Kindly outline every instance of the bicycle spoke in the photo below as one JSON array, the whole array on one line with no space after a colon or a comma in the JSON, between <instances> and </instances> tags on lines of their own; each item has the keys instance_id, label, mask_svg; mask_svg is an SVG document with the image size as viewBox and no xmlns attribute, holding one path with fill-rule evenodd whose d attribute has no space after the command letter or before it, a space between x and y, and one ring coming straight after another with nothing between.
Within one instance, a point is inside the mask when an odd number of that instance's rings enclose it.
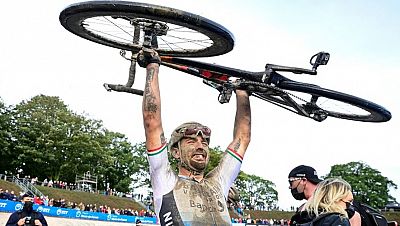
<instances>
[{"instance_id":1,"label":"bicycle spoke","mask_svg":"<svg viewBox=\"0 0 400 226\"><path fill-rule=\"evenodd\" d=\"M88 30L94 32L96 32L100 34L104 34L106 36L112 37L118 39L128 42L131 42L131 40L127 39L124 38L116 35L111 35L113 34L106 33L102 31L89 28Z\"/></svg>"},{"instance_id":2,"label":"bicycle spoke","mask_svg":"<svg viewBox=\"0 0 400 226\"><path fill-rule=\"evenodd\" d=\"M346 103L342 101L339 101L332 99L304 93L294 92L290 93L296 97L297 97L298 101L302 103L303 104L309 103L312 105L314 105L319 108L332 113L335 113L347 115L362 115L367 116L371 113L359 107ZM306 101L308 99L311 101Z\"/></svg>"},{"instance_id":3,"label":"bicycle spoke","mask_svg":"<svg viewBox=\"0 0 400 226\"><path fill-rule=\"evenodd\" d=\"M115 23L105 17L104 16L105 19L117 27L122 31L127 34L133 38L133 36L129 33L127 32Z\"/></svg>"},{"instance_id":4,"label":"bicycle spoke","mask_svg":"<svg viewBox=\"0 0 400 226\"><path fill-rule=\"evenodd\" d=\"M109 16L100 16L96 17L88 18L82 22L83 27L95 35L105 37L109 39L115 40L115 42L122 42L128 45L140 45L144 38L144 33L142 29L146 26L140 23L140 18L129 18L121 16L117 17ZM206 36L198 32L185 27L172 24L168 24L168 34L166 35L158 36L158 49L163 49L171 51L192 51L198 49L204 49L213 45L213 41ZM139 26L141 30L139 37L139 42L134 43L132 40L135 26ZM139 25L132 25L130 20L139 21ZM185 36L179 35L180 33L185 34Z\"/></svg>"}]
</instances>

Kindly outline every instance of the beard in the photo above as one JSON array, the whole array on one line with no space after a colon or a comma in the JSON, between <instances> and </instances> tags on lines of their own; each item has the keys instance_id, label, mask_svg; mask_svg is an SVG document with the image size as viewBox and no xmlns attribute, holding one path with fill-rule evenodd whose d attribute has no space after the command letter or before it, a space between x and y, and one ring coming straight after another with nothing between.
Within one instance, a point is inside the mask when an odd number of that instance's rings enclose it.
<instances>
[{"instance_id":1,"label":"beard","mask_svg":"<svg viewBox=\"0 0 400 226\"><path fill-rule=\"evenodd\" d=\"M209 154L207 151L203 150L191 151L187 150L183 150L182 152L182 156L181 156L183 164L187 165L190 168L196 171L200 172L204 171L208 163L209 159L208 160ZM196 161L196 157L193 156L196 154L202 154L204 159L197 159Z\"/></svg>"},{"instance_id":2,"label":"beard","mask_svg":"<svg viewBox=\"0 0 400 226\"><path fill-rule=\"evenodd\" d=\"M199 171L204 171L207 165L207 161L199 162L195 161L191 159L189 162L189 166L190 166Z\"/></svg>"}]
</instances>

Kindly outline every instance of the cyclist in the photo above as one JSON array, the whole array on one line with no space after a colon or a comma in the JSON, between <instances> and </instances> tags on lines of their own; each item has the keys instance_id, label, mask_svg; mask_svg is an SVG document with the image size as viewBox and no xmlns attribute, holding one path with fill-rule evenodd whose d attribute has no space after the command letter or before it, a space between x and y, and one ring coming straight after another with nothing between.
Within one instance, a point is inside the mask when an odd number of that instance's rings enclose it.
<instances>
[{"instance_id":1,"label":"cyclist","mask_svg":"<svg viewBox=\"0 0 400 226\"><path fill-rule=\"evenodd\" d=\"M196 122L190 122L180 125L173 131L169 143L165 140L161 119L161 105L158 78L160 59L155 51L151 49L151 54L145 56L143 52L139 53L138 60L139 65L146 68L146 81L142 107L148 157L150 168L151 181L153 190L155 208L160 225L231 225L226 199L231 186L238 175L242 160L250 141L251 118L249 96L247 92L242 90L236 90L237 107L234 127L233 140L228 147L217 167L205 176L204 172L210 157L209 146L211 131L208 127ZM172 168L168 160L168 150L179 162L177 175Z\"/></svg>"},{"instance_id":2,"label":"cyclist","mask_svg":"<svg viewBox=\"0 0 400 226\"><path fill-rule=\"evenodd\" d=\"M316 189L318 184L322 181L318 176L317 171L313 167L305 165L299 165L291 170L288 176L289 182L289 188L291 191L293 197L297 200L310 200L312 197ZM291 217L290 225L295 225L300 223L304 223L312 220L305 210L305 203L297 208L296 214ZM356 212L349 215L351 226L361 226L361 218L360 213Z\"/></svg>"}]
</instances>

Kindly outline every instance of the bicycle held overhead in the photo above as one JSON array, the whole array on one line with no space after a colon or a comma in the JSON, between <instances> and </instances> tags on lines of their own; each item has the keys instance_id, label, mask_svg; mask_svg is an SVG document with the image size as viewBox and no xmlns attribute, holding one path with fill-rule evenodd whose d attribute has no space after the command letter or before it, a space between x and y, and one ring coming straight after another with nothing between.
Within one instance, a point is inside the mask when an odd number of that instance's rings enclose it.
<instances>
[{"instance_id":1,"label":"bicycle held overhead","mask_svg":"<svg viewBox=\"0 0 400 226\"><path fill-rule=\"evenodd\" d=\"M141 95L143 90L132 88L135 78L137 53L144 48L155 49L161 56L161 65L201 78L205 84L211 86L219 91L218 99L220 103L228 103L233 91L238 88L251 92L252 96L268 102L305 117L311 118L317 121L323 121L328 117L367 122L385 122L391 120L391 113L383 107L370 101L351 95L333 90L323 88L317 85L299 82L287 78L280 73L310 74L316 76L318 66L328 64L330 53L323 52L317 53L310 59L311 69L283 66L272 64L266 64L265 70L258 72L253 72L186 59L192 57L207 57L220 55L232 51L234 44L234 37L225 27L204 17L183 11L167 7L143 3L116 1L89 1L70 5L61 12L59 18L62 25L69 31L81 37L100 44L120 49L120 55L131 62L128 81L125 85L103 84L108 91L126 92ZM132 52L129 58L125 52Z\"/></svg>"}]
</instances>

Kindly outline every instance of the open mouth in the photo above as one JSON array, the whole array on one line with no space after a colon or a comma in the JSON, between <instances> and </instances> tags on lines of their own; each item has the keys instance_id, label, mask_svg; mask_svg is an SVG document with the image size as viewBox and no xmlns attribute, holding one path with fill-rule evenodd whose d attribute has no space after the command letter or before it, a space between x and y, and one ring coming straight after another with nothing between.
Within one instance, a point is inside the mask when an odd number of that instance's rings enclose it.
<instances>
[{"instance_id":1,"label":"open mouth","mask_svg":"<svg viewBox=\"0 0 400 226\"><path fill-rule=\"evenodd\" d=\"M196 160L197 161L205 161L206 157L206 155L202 153L196 153L192 155L192 159Z\"/></svg>"}]
</instances>

